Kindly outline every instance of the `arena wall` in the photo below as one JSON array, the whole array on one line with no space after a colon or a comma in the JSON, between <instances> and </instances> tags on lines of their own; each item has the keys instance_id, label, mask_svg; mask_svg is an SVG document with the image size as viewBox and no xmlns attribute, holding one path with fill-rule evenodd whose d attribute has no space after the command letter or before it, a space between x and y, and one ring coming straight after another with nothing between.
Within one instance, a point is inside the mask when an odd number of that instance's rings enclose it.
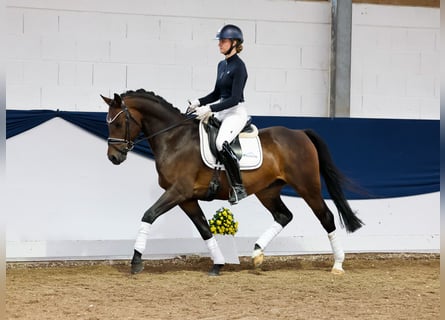
<instances>
[{"instance_id":1,"label":"arena wall","mask_svg":"<svg viewBox=\"0 0 445 320\"><path fill-rule=\"evenodd\" d=\"M7 0L7 109L45 109L73 111L107 111L106 106L100 99L99 94L108 95L142 87L153 91L185 110L186 99L204 95L213 87L217 61L221 59L213 39L217 29L225 23L237 23L245 33L245 49L242 54L250 73L245 95L249 110L254 115L308 116L328 116L330 32L330 2L296 1L151 1L133 0L124 2L99 0L87 2ZM6 141L6 172L7 260L102 258L126 258L130 256L136 231L142 214L161 193L152 161L134 154L122 166L115 167L105 159L106 143L60 119L54 119ZM439 9L380 5L353 4L351 117L423 119L439 119ZM366 227L351 235L339 231L346 250L350 252L397 251L439 251L439 193L403 198L350 202L366 223ZM285 201L295 214L294 220L270 246L267 254L284 254L330 252L329 243L318 222L300 198L285 197ZM193 226L179 209L174 209L157 221L146 255L153 258L186 254L206 254L207 250ZM240 255L249 255L255 240L273 221L253 196L232 208L241 225L236 241ZM226 202L202 203L208 218Z\"/></svg>"},{"instance_id":2,"label":"arena wall","mask_svg":"<svg viewBox=\"0 0 445 320\"><path fill-rule=\"evenodd\" d=\"M330 3L323 1L190 1L171 0L162 2L134 0L124 2L99 0L87 2L7 0L7 107L23 109L43 108L67 110L105 111L106 107L97 94L108 95L142 87L156 92L180 108L185 108L187 99L203 95L213 87L217 61L221 60L214 37L216 32L224 23L237 23L245 32L245 49L242 55L248 66L249 76L246 92L247 103L252 114L294 116L328 116L330 37ZM433 119L439 119L439 8L406 7L383 5L353 4L352 33L351 117L367 117Z\"/></svg>"}]
</instances>

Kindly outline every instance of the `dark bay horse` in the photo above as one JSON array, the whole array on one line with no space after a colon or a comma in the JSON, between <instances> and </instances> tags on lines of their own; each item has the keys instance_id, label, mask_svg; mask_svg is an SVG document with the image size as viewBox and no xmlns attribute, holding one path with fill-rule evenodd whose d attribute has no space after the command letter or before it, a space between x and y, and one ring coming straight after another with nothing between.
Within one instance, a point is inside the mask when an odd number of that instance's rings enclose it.
<instances>
[{"instance_id":1,"label":"dark bay horse","mask_svg":"<svg viewBox=\"0 0 445 320\"><path fill-rule=\"evenodd\" d=\"M211 232L206 218L197 200L212 200L207 198L208 190L214 171L206 166L201 159L198 126L199 122L188 118L185 114L162 98L142 89L120 94L114 94L114 99L101 96L109 106L107 118L109 133L107 154L110 161L117 165L125 161L128 152L133 148L135 142L141 131L146 137L153 152L159 179L159 184L165 191L159 199L144 213L139 230L131 263L131 273L137 273L143 270L142 256L152 225L158 217L178 205L193 222L207 246L213 261L213 267L208 274L217 276L225 260ZM343 274L344 252L335 233L336 228L333 215L322 197L321 190L321 176L323 177L329 193L339 213L340 220L348 232L353 232L362 226L362 222L351 209L342 190L348 180L341 174L332 161L328 148L321 138L311 130L293 130L283 127L272 127L259 130L259 134L263 151L263 164L257 169L242 172L242 178L248 194L254 194L274 218L274 222L257 240L253 249L252 259L255 266L262 264L264 249L291 220L293 216L280 197L280 192L285 185L290 185L302 197L312 210L327 233L334 256L333 273ZM229 188L225 174L220 172L221 187L214 198L225 200L229 198Z\"/></svg>"}]
</instances>

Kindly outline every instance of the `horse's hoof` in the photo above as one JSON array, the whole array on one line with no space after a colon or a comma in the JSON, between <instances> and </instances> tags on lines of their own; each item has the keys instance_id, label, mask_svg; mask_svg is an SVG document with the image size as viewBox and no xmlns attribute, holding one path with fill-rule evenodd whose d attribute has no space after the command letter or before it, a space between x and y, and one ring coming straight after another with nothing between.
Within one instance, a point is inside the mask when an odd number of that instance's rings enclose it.
<instances>
[{"instance_id":1,"label":"horse's hoof","mask_svg":"<svg viewBox=\"0 0 445 320\"><path fill-rule=\"evenodd\" d=\"M219 276L220 272L220 269L225 265L221 264L214 264L212 268L208 273L209 276Z\"/></svg>"},{"instance_id":2,"label":"horse's hoof","mask_svg":"<svg viewBox=\"0 0 445 320\"><path fill-rule=\"evenodd\" d=\"M345 273L345 271L343 269L333 268L331 271L332 274L337 275L344 275Z\"/></svg>"},{"instance_id":3,"label":"horse's hoof","mask_svg":"<svg viewBox=\"0 0 445 320\"><path fill-rule=\"evenodd\" d=\"M136 264L131 264L131 274L137 274L143 271L144 268L143 263L138 263Z\"/></svg>"},{"instance_id":4,"label":"horse's hoof","mask_svg":"<svg viewBox=\"0 0 445 320\"><path fill-rule=\"evenodd\" d=\"M261 253L257 255L252 258L253 266L256 268L260 267L262 264L264 259L264 255L261 251Z\"/></svg>"}]
</instances>

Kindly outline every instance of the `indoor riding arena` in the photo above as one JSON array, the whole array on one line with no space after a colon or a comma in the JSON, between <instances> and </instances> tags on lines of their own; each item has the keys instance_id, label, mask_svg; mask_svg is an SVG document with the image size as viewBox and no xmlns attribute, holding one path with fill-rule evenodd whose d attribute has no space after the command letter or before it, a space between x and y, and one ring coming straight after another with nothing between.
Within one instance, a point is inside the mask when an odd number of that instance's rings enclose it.
<instances>
[{"instance_id":1,"label":"indoor riding arena","mask_svg":"<svg viewBox=\"0 0 445 320\"><path fill-rule=\"evenodd\" d=\"M102 319L218 320L309 319L440 319L440 9L438 0L300 1L289 0L165 1L52 1L5 0L5 81L0 86L5 106L4 177L2 216L5 225L4 248L4 318L29 320ZM241 175L249 196L235 204L228 202L230 175L211 167L204 153L207 143L200 142L199 123L188 110L189 103L214 91L218 63L225 59L216 36L221 27L233 25L242 30L243 48L238 54L246 66L248 77L244 89L244 105L259 133L253 139L242 137ZM257 167L243 167L243 159L260 158ZM249 150L246 140L255 140L261 148ZM225 77L237 77L224 70Z\"/></svg>"}]
</instances>

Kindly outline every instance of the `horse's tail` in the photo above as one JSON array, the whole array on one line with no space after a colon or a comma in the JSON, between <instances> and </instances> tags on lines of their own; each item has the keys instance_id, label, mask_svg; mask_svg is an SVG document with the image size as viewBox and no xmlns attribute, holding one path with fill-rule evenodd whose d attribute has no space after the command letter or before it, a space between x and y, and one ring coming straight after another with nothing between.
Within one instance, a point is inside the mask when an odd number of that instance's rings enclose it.
<instances>
[{"instance_id":1,"label":"horse's tail","mask_svg":"<svg viewBox=\"0 0 445 320\"><path fill-rule=\"evenodd\" d=\"M348 232L353 232L358 229L364 224L351 209L344 195L342 188L344 187L353 187L353 183L341 173L334 163L330 154L328 147L321 137L316 134L313 130L308 129L304 131L316 148L318 153L320 169L320 172L324 179L327 189L339 212L340 220Z\"/></svg>"}]
</instances>

